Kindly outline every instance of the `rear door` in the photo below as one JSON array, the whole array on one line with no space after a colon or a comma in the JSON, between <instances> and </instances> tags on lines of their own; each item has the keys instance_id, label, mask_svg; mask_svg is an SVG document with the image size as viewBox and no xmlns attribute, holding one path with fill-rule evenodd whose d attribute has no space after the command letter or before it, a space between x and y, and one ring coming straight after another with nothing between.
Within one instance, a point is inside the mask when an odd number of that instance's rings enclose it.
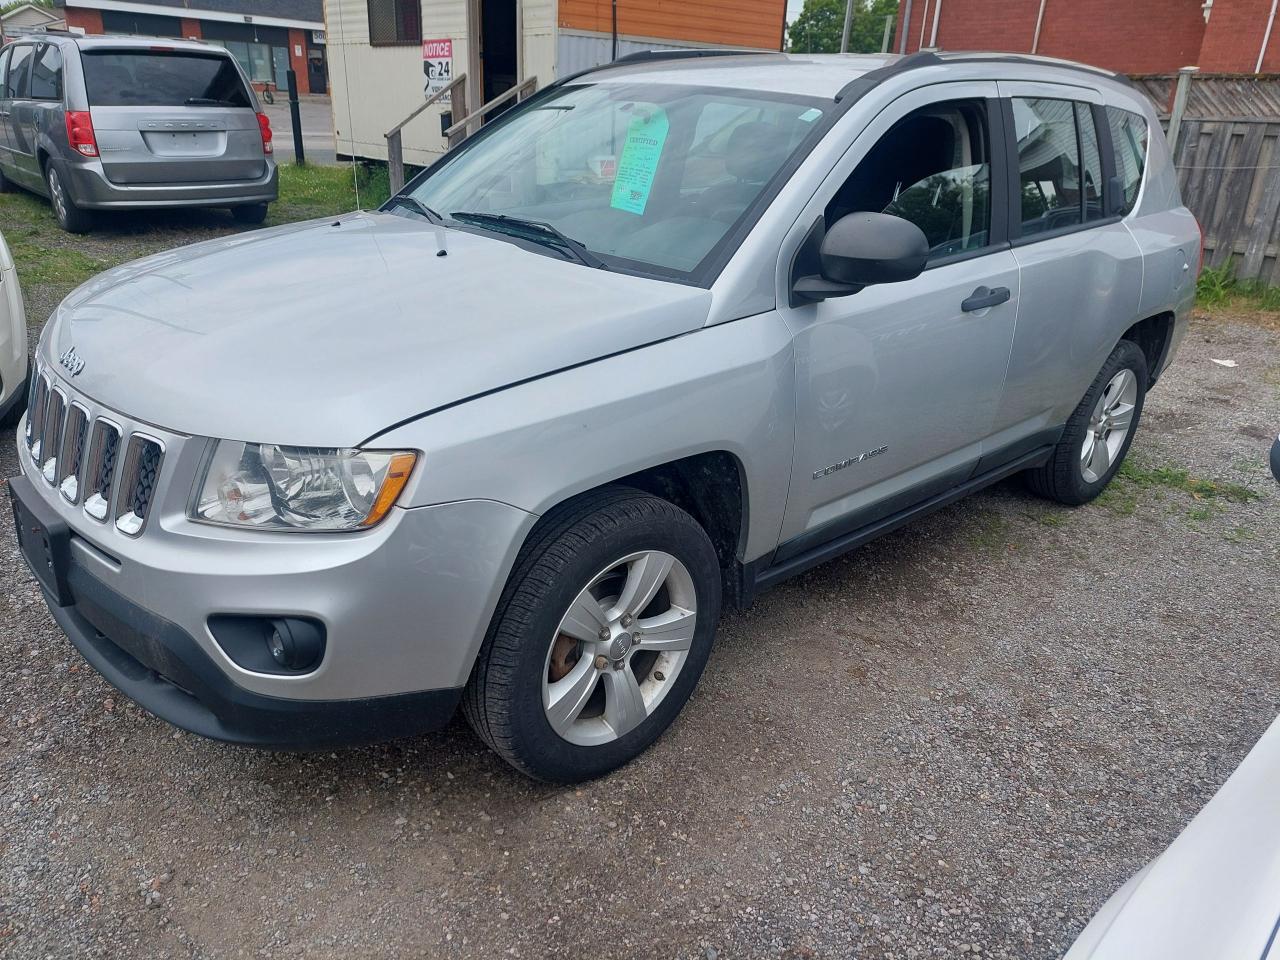
<instances>
[{"instance_id":1,"label":"rear door","mask_svg":"<svg viewBox=\"0 0 1280 960\"><path fill-rule=\"evenodd\" d=\"M30 72L25 87L25 96L12 101L10 116L10 134L15 163L29 182L35 183L43 180L38 148L40 137L42 113L59 110L62 98L62 60L57 46L47 43L38 43L32 49Z\"/></svg>"},{"instance_id":2,"label":"rear door","mask_svg":"<svg viewBox=\"0 0 1280 960\"><path fill-rule=\"evenodd\" d=\"M96 48L81 50L85 85L105 176L112 182L124 185L255 180L265 174L266 160L253 99L234 60L224 53L180 50L162 47Z\"/></svg>"},{"instance_id":3,"label":"rear door","mask_svg":"<svg viewBox=\"0 0 1280 960\"><path fill-rule=\"evenodd\" d=\"M10 109L7 93L7 70L13 47L9 46L0 50L0 166L8 173L10 169L10 164L7 129L8 116Z\"/></svg>"},{"instance_id":4,"label":"rear door","mask_svg":"<svg viewBox=\"0 0 1280 960\"><path fill-rule=\"evenodd\" d=\"M1021 274L1022 294L1004 394L997 416L995 444L1045 437L1067 420L1124 330L1137 319L1143 279L1142 252L1118 212L1105 208L1106 183L1112 174L1106 118L1097 91L1075 85L999 81L1008 123L1013 134L1011 238Z\"/></svg>"},{"instance_id":5,"label":"rear door","mask_svg":"<svg viewBox=\"0 0 1280 960\"><path fill-rule=\"evenodd\" d=\"M13 179L28 186L32 185L28 150L25 145L30 137L19 134L18 122L24 112L23 108L29 93L30 69L34 47L30 44L16 44L11 49L3 96L0 100L0 124L3 128L3 143L6 155L6 167Z\"/></svg>"}]
</instances>

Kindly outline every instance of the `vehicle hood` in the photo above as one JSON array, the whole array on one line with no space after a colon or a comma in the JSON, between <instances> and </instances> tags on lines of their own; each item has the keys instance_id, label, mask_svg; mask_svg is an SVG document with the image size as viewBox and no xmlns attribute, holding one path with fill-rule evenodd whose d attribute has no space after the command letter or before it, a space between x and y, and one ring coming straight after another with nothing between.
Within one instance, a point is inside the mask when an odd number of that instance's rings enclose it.
<instances>
[{"instance_id":1,"label":"vehicle hood","mask_svg":"<svg viewBox=\"0 0 1280 960\"><path fill-rule=\"evenodd\" d=\"M1139 957L1166 960L1204 960L1208 958L1263 960L1280 917L1280 818L1276 815L1280 784L1280 720L1276 721L1219 791L1163 854L1127 883L1098 913L1068 953L1064 960L1134 960Z\"/></svg>"},{"instance_id":2,"label":"vehicle hood","mask_svg":"<svg viewBox=\"0 0 1280 960\"><path fill-rule=\"evenodd\" d=\"M710 291L585 267L486 235L437 228L416 219L381 213L358 214L249 233L169 251L105 272L70 295L56 311L43 342L43 358L61 377L69 374L57 361L71 347L84 366L70 382L74 389L132 418L177 432L247 441L316 446L354 446L397 422L495 389L697 329L706 323ZM437 256L441 239L448 255Z\"/></svg>"}]
</instances>

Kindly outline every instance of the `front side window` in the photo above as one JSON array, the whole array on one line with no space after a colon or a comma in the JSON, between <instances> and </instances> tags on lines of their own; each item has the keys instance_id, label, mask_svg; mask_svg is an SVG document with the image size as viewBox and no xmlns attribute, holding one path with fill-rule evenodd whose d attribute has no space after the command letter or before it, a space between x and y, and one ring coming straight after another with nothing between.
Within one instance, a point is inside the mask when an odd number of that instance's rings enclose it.
<instances>
[{"instance_id":1,"label":"front side window","mask_svg":"<svg viewBox=\"0 0 1280 960\"><path fill-rule=\"evenodd\" d=\"M31 97L35 99L50 100L62 100L62 59L57 47L49 44L42 47L33 64L31 82Z\"/></svg>"},{"instance_id":2,"label":"front side window","mask_svg":"<svg viewBox=\"0 0 1280 960\"><path fill-rule=\"evenodd\" d=\"M1069 100L1016 98L1012 101L1017 145L1021 206L1022 237L1080 224L1082 220L1082 199L1083 179L1073 103Z\"/></svg>"},{"instance_id":3,"label":"front side window","mask_svg":"<svg viewBox=\"0 0 1280 960\"><path fill-rule=\"evenodd\" d=\"M1115 154L1116 169L1122 193L1117 199L1115 212L1125 216L1134 209L1141 186L1144 172L1148 141L1148 130L1146 121L1140 115L1109 106L1106 110Z\"/></svg>"},{"instance_id":4,"label":"front side window","mask_svg":"<svg viewBox=\"0 0 1280 960\"><path fill-rule=\"evenodd\" d=\"M82 60L89 101L93 106L215 106L248 107L251 102L240 75L228 56L150 50L84 51Z\"/></svg>"},{"instance_id":5,"label":"front side window","mask_svg":"<svg viewBox=\"0 0 1280 960\"><path fill-rule=\"evenodd\" d=\"M906 219L919 226L928 239L932 260L985 247L989 242L991 207L991 168L986 106L983 100L962 100L936 104L917 110L897 122L861 161L828 206L826 213L827 226L849 213L864 211L881 212Z\"/></svg>"},{"instance_id":6,"label":"front side window","mask_svg":"<svg viewBox=\"0 0 1280 960\"><path fill-rule=\"evenodd\" d=\"M10 56L11 48L6 48L0 51L0 99L7 99L7 81L6 76Z\"/></svg>"},{"instance_id":7,"label":"front side window","mask_svg":"<svg viewBox=\"0 0 1280 960\"><path fill-rule=\"evenodd\" d=\"M25 99L29 94L30 65L33 49L30 45L23 45L13 48L6 80L5 96L9 99Z\"/></svg>"},{"instance_id":8,"label":"front side window","mask_svg":"<svg viewBox=\"0 0 1280 960\"><path fill-rule=\"evenodd\" d=\"M420 0L367 0L367 7L370 41L371 45L416 45L422 42Z\"/></svg>"},{"instance_id":9,"label":"front side window","mask_svg":"<svg viewBox=\"0 0 1280 960\"><path fill-rule=\"evenodd\" d=\"M1103 179L1098 137L1092 109L1088 104L1076 102L1074 106L1081 148L1083 184L1082 195L1084 207L1085 220L1090 221L1103 218L1105 214L1102 201L1102 187Z\"/></svg>"},{"instance_id":10,"label":"front side window","mask_svg":"<svg viewBox=\"0 0 1280 960\"><path fill-rule=\"evenodd\" d=\"M813 135L830 104L809 98L692 86L621 82L570 85L523 109L447 160L411 190L411 196L444 216L474 226L503 227L494 214L549 224L616 269L685 277L694 273L733 228L751 213L783 166Z\"/></svg>"}]
</instances>

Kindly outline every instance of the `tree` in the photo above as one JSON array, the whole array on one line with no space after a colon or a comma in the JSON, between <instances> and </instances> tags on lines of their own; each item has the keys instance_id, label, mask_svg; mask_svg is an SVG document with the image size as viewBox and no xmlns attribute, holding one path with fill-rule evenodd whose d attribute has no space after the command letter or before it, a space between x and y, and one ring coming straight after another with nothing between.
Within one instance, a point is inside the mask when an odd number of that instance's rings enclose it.
<instances>
[{"instance_id":1,"label":"tree","mask_svg":"<svg viewBox=\"0 0 1280 960\"><path fill-rule=\"evenodd\" d=\"M30 3L36 6L49 8L53 8L53 0L0 0L0 14L12 9Z\"/></svg>"},{"instance_id":2,"label":"tree","mask_svg":"<svg viewBox=\"0 0 1280 960\"><path fill-rule=\"evenodd\" d=\"M787 51L799 53L837 53L840 49L846 6L845 0L806 0L801 13L787 28ZM849 52L880 52L886 16L896 16L899 0L853 0L854 7L848 48Z\"/></svg>"}]
</instances>

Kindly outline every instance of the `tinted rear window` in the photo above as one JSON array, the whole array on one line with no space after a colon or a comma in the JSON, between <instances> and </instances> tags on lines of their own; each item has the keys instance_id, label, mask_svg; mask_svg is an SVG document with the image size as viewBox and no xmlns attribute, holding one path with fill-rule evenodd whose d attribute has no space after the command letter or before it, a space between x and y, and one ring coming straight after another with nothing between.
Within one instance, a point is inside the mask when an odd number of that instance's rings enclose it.
<instances>
[{"instance_id":1,"label":"tinted rear window","mask_svg":"<svg viewBox=\"0 0 1280 960\"><path fill-rule=\"evenodd\" d=\"M218 106L249 107L251 102L240 75L229 57L223 56L141 50L137 51L86 51L83 60L88 95L91 104L97 106Z\"/></svg>"}]
</instances>

